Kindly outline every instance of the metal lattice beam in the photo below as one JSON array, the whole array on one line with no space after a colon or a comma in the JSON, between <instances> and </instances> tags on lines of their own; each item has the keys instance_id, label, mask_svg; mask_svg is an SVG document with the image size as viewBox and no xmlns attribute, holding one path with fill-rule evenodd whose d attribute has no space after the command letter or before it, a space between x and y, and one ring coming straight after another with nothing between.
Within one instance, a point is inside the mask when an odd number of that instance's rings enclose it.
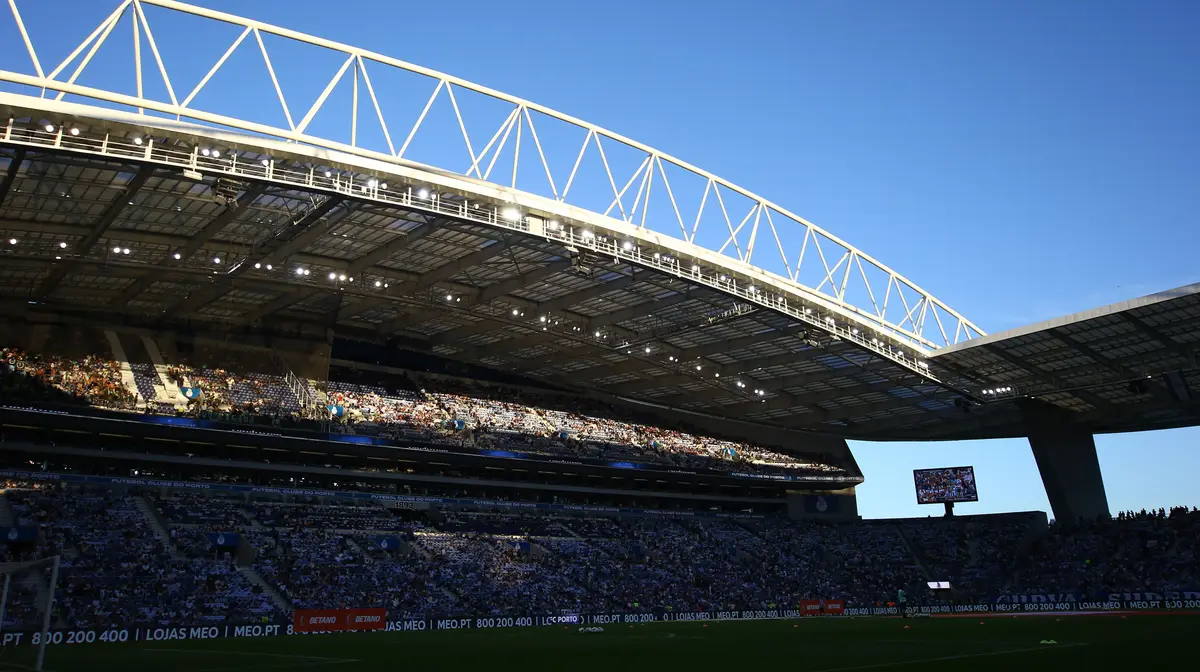
<instances>
[{"instance_id":1,"label":"metal lattice beam","mask_svg":"<svg viewBox=\"0 0 1200 672\"><path fill-rule=\"evenodd\" d=\"M1047 386L1053 391L1063 387L1054 375L1037 366L1011 354L1001 347L989 343L983 346L989 351L1015 366L1029 373L1037 381ZM1098 409L1114 409L1115 405L1087 390L1072 390L1068 392Z\"/></svg>"},{"instance_id":2,"label":"metal lattice beam","mask_svg":"<svg viewBox=\"0 0 1200 672\"><path fill-rule=\"evenodd\" d=\"M479 191L500 202L526 206L535 202L553 204L550 215L566 219L583 207L578 194L612 193L612 203L591 222L620 222L622 235L651 233L670 236L687 246L707 245L705 254L686 255L721 273L728 269L745 280L761 274L819 305L834 305L844 319L889 338L933 348L982 335L977 327L923 289L858 248L755 193L645 144L538 104L391 57L238 16L170 0L124 0L55 68L42 69L37 35L55 34L54 44L64 37L61 26L39 26L27 31L15 1L9 3L11 17L0 16L21 34L25 49L15 48L0 64L0 81L41 90L44 96L27 100L48 109L60 107L65 96L96 100L144 120L172 118L228 128L332 152L376 166L411 168L409 150L418 134L447 133L436 142L464 149L467 162L432 166L441 175L466 177L485 187ZM163 23L157 38L143 5L153 5L163 11L239 28L239 34L201 79L175 91L189 77L156 47L161 42L184 42L193 36L176 27L179 21ZM238 81L245 91L277 100L286 126L242 120L224 98L199 95L211 81L238 67L229 57L243 45L261 57L267 77ZM100 49L123 32L113 29L127 18L135 25L134 92L82 84L80 78ZM380 103L403 96L380 96L370 71L401 71L426 84L432 92L417 118L399 118ZM310 131L313 119L334 114L331 95L350 75L355 93L349 110L339 110L350 142L323 137ZM468 128L459 101L468 96L486 98L509 110L506 117L482 136ZM337 54L342 63L328 79L303 55L271 58L275 38L301 49ZM300 62L309 86L323 92L307 109L298 107L291 81L276 70ZM537 126L559 126L577 137L578 145L558 153L541 144ZM160 86L143 87L142 38L148 43ZM359 120L374 116L382 142L360 143ZM608 160L618 151L641 160L631 175ZM356 192L387 192L387 183L371 181L353 185ZM337 188L337 176L309 174L310 183ZM536 160L520 161L522 139L536 150ZM211 168L212 157L193 156L194 170ZM44 132L61 145L62 128ZM511 166L496 166L502 155L511 155ZM523 192L515 188L518 183L533 185ZM425 123L436 115L449 115L437 122ZM366 96L356 95L362 83ZM450 105L435 105L441 97Z\"/></svg>"},{"instance_id":3,"label":"metal lattice beam","mask_svg":"<svg viewBox=\"0 0 1200 672\"><path fill-rule=\"evenodd\" d=\"M191 236L183 246L177 250L180 263L186 263L197 252L232 222L262 195L266 188L265 184L255 184L250 187L239 197L235 203L228 206L208 223L202 230ZM112 307L118 309L122 308L152 285L156 279L155 275L149 273L130 285L108 304ZM174 254L169 253L158 260L160 265L167 264Z\"/></svg>"},{"instance_id":4,"label":"metal lattice beam","mask_svg":"<svg viewBox=\"0 0 1200 672\"><path fill-rule=\"evenodd\" d=\"M16 178L24 161L26 152L24 148L18 148L11 159L4 177L0 182L0 205L2 205Z\"/></svg>"},{"instance_id":5,"label":"metal lattice beam","mask_svg":"<svg viewBox=\"0 0 1200 672\"><path fill-rule=\"evenodd\" d=\"M114 198L92 225L85 237L75 245L74 251L77 257L86 257L92 249L105 235L110 227L116 220L134 197L143 187L154 172L153 167L147 166L141 168L134 174L120 194ZM63 263L54 267L39 287L36 293L42 299L48 298L67 275L69 275L74 267L72 263Z\"/></svg>"},{"instance_id":6,"label":"metal lattice beam","mask_svg":"<svg viewBox=\"0 0 1200 672\"><path fill-rule=\"evenodd\" d=\"M434 232L443 224L445 220L429 219L427 221L365 254L351 263L348 268L348 273L359 275L366 269L386 260L393 255Z\"/></svg>"},{"instance_id":7,"label":"metal lattice beam","mask_svg":"<svg viewBox=\"0 0 1200 672\"><path fill-rule=\"evenodd\" d=\"M781 330L775 329L745 336L682 349L667 347L667 352L674 352L677 361L687 363L717 353L730 351L803 333L803 329L797 327ZM614 375L639 371L647 367L648 363L641 359L632 359L626 362L613 366L607 371L598 371L592 376L585 374L580 382L585 382ZM662 346L655 349L661 350Z\"/></svg>"},{"instance_id":8,"label":"metal lattice beam","mask_svg":"<svg viewBox=\"0 0 1200 672\"><path fill-rule=\"evenodd\" d=\"M468 303L460 308L468 309L475 306L485 305L511 292L534 283L570 267L570 260L556 260L500 282L484 287L477 295L470 297ZM488 322L475 325L467 325L435 335L431 340L437 344L455 345L462 340L489 328Z\"/></svg>"},{"instance_id":9,"label":"metal lattice beam","mask_svg":"<svg viewBox=\"0 0 1200 672\"><path fill-rule=\"evenodd\" d=\"M336 207L343 201L343 196L335 195L324 200L297 217L275 236L261 244L251 255L234 266L226 273L215 277L212 284L188 295L165 311L166 317L177 317L196 313L205 306L219 299L233 289L235 280L249 271L254 260L266 261L275 259L276 255L285 250L299 238L311 229L323 229L319 223Z\"/></svg>"}]
</instances>

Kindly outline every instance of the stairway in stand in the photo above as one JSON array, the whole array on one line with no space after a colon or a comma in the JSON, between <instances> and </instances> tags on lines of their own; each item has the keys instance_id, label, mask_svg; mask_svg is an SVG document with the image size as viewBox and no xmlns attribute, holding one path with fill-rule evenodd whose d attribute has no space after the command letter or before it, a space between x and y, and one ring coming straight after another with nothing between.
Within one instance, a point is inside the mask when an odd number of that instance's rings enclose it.
<instances>
[{"instance_id":1,"label":"stairway in stand","mask_svg":"<svg viewBox=\"0 0 1200 672\"><path fill-rule=\"evenodd\" d=\"M133 498L137 507L142 513L149 527L168 549L172 559L184 561L185 557L174 544L169 532L161 517L147 496L138 495Z\"/></svg>"},{"instance_id":2,"label":"stairway in stand","mask_svg":"<svg viewBox=\"0 0 1200 672\"><path fill-rule=\"evenodd\" d=\"M148 401L138 388L137 382L124 348L116 332L109 330L105 330L105 335L110 345L113 358L119 366L122 383L127 390L136 395L138 408L144 408Z\"/></svg>"},{"instance_id":3,"label":"stairway in stand","mask_svg":"<svg viewBox=\"0 0 1200 672\"><path fill-rule=\"evenodd\" d=\"M292 606L284 596L252 567L248 566L239 566L236 570L253 585L260 586L275 606L290 617L292 610Z\"/></svg>"}]
</instances>

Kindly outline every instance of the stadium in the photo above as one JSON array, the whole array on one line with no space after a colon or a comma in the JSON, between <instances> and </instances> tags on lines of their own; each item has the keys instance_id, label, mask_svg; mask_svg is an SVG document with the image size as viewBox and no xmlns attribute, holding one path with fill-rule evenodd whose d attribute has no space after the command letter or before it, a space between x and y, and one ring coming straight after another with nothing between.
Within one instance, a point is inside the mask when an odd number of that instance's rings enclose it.
<instances>
[{"instance_id":1,"label":"stadium","mask_svg":"<svg viewBox=\"0 0 1200 672\"><path fill-rule=\"evenodd\" d=\"M517 97L375 52L173 0L124 0L60 63L47 62L23 3L9 1L2 33L13 44L0 63L0 421L5 582L0 607L0 669L374 669L404 655L415 668L456 669L508 660L527 669L643 664L658 654L695 667L795 660L827 672L937 663L957 670L1022 665L1170 665L1195 623L1200 514L1186 509L1111 516L1093 436L1200 425L1197 355L1200 285L1191 285L992 335L868 252L745 188L623 135ZM954 517L953 503L978 499L971 467L936 465L915 474L918 502L945 505L939 518L873 521L860 518L854 490L865 481L846 441L930 441L1028 437L1056 523L1043 512ZM277 65L309 49L333 59L332 72L306 72L309 95L291 96ZM278 125L239 114L238 100L204 95L228 77L278 108ZM189 22L230 32L210 63L184 58ZM112 48L128 53L123 87L89 77ZM425 91L406 118L387 84L400 75ZM261 80L247 76L243 58L254 58Z\"/></svg>"}]
</instances>

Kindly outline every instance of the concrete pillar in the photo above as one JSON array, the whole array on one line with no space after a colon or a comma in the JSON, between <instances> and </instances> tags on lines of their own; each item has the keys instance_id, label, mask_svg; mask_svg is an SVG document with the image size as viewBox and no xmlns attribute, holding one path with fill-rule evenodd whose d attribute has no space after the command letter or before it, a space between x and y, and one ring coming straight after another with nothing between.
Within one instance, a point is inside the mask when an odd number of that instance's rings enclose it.
<instances>
[{"instance_id":1,"label":"concrete pillar","mask_svg":"<svg viewBox=\"0 0 1200 672\"><path fill-rule=\"evenodd\" d=\"M1021 407L1028 438L1049 500L1056 520L1093 519L1110 514L1102 476L1093 437L1090 433L1071 423L1069 413L1051 405L1033 400L1022 402Z\"/></svg>"}]
</instances>

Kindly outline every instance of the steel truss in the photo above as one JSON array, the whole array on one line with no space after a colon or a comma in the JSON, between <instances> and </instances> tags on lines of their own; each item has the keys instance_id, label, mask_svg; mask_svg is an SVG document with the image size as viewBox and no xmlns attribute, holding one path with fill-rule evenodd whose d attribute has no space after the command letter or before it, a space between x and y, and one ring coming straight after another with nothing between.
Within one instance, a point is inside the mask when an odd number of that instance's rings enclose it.
<instances>
[{"instance_id":1,"label":"steel truss","mask_svg":"<svg viewBox=\"0 0 1200 672\"><path fill-rule=\"evenodd\" d=\"M603 212L588 209L591 223L640 242L671 236L686 262L674 257L668 265L638 243L632 251L598 236L582 237L580 228L567 226L545 233L566 243L651 266L673 265L672 270L695 281L711 271L721 286L754 303L763 303L755 286L776 286L779 295L793 295L838 316L846 328L837 334L869 345L878 338L908 343L918 354L981 336L982 331L944 303L866 253L765 198L688 163L633 140L555 110L439 72L362 49L237 16L169 0L124 0L60 63L47 71L14 0L8 0L11 18L24 43L29 62L7 64L0 71L0 82L38 89L48 111L67 95L124 107L154 125L165 115L308 145L399 168L418 166L405 156L420 131L430 126L430 111L443 96L449 101L456 133L438 141L462 143L470 159L470 166L427 166L469 178L469 183L489 185L491 200L559 215L565 223L581 206L572 197L586 177L579 170L586 157L597 157L603 168L599 187L612 192L611 204ZM184 96L159 48L145 6L236 26L242 31L206 73ZM253 122L195 105L198 96L243 43L257 47L270 79L261 84L273 90L287 123L286 127ZM301 117L277 75L264 34L345 56L342 64ZM368 71L384 68L398 69L428 79L432 92L418 117L408 125L399 145ZM126 16L133 28L136 95L81 85L77 80ZM310 134L309 127L349 72L353 79L352 108L344 121L351 131L349 144ZM534 120L560 122L578 130L582 138L569 173L553 169ZM478 95L512 106L507 116L485 143L469 133L459 101L463 95ZM377 120L388 150L369 148L360 143L359 107ZM147 42L166 97L156 98L145 92L142 41ZM640 154L641 164L628 178L613 169L608 157L619 148ZM680 176L704 182L698 205L676 198ZM516 189L521 168L544 176L542 195ZM647 217L652 198L667 198L674 222ZM320 184L322 176L307 175L307 185L359 192L366 184ZM417 199L370 184L368 195L386 200ZM533 143L539 161L520 163L522 141ZM773 271L765 271L754 255L766 246ZM511 171L496 165L512 140ZM487 218L500 226L513 223L491 211ZM800 245L784 245L781 230L794 235ZM716 238L697 237L715 226L724 228ZM215 167L192 156L192 163L211 172ZM745 214L729 205L735 200L749 204ZM270 165L257 178L278 177ZM523 215L515 228L528 229Z\"/></svg>"}]
</instances>

